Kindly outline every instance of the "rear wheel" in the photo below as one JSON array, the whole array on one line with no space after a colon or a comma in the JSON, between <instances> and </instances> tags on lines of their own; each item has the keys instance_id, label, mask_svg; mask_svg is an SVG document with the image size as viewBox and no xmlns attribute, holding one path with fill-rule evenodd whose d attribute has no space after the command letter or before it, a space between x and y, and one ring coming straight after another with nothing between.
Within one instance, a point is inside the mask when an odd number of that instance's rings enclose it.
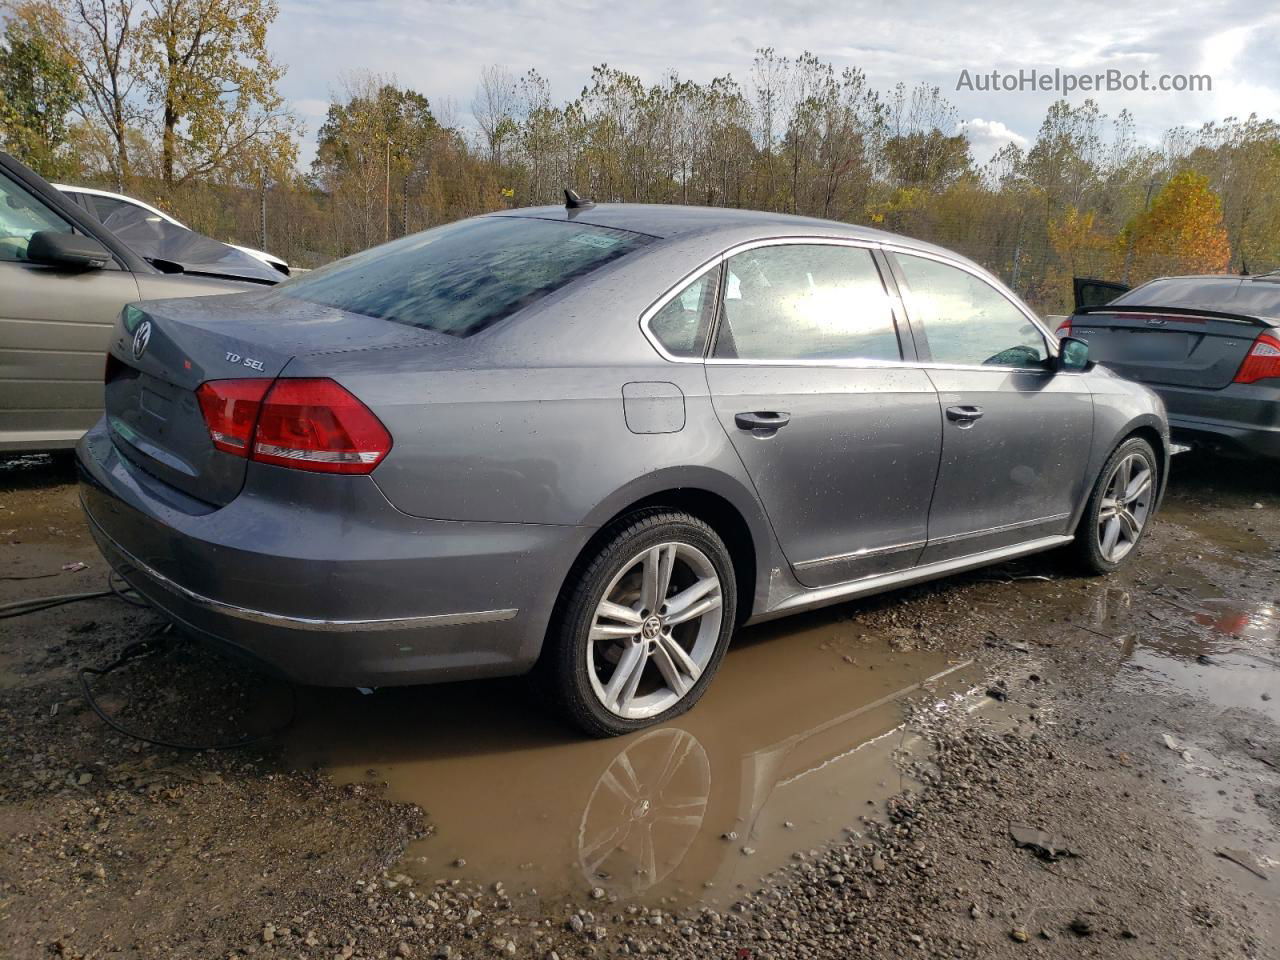
<instances>
[{"instance_id":1,"label":"rear wheel","mask_svg":"<svg viewBox=\"0 0 1280 960\"><path fill-rule=\"evenodd\" d=\"M1077 559L1087 573L1104 574L1115 570L1135 549L1143 536L1153 511L1158 490L1158 471L1156 457L1150 443L1140 438L1133 438L1118 446L1102 470L1082 516L1073 547Z\"/></svg>"},{"instance_id":2,"label":"rear wheel","mask_svg":"<svg viewBox=\"0 0 1280 960\"><path fill-rule=\"evenodd\" d=\"M549 648L543 676L555 703L572 722L594 736L614 736L661 723L689 709L701 696L724 655L734 624L736 589L731 560L722 540L707 524L687 514L662 511L624 520L591 560L574 571L548 638Z\"/></svg>"}]
</instances>

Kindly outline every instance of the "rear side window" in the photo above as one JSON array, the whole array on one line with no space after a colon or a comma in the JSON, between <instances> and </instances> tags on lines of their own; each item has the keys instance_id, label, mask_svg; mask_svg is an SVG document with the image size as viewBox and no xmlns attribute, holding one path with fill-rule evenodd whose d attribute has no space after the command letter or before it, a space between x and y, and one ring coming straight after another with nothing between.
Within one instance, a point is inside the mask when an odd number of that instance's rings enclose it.
<instances>
[{"instance_id":1,"label":"rear side window","mask_svg":"<svg viewBox=\"0 0 1280 960\"><path fill-rule=\"evenodd\" d=\"M907 283L906 297L914 330L923 333L933 362L971 366L989 365L1013 367L1034 367L1042 365L1048 356L1045 339L1035 325L1006 296L978 276L939 261L899 253L896 257Z\"/></svg>"},{"instance_id":2,"label":"rear side window","mask_svg":"<svg viewBox=\"0 0 1280 960\"><path fill-rule=\"evenodd\" d=\"M582 224L517 217L491 217L461 221L398 240L344 259L277 286L272 295L309 301L458 337L467 337L496 323L553 292L652 241L647 235Z\"/></svg>"},{"instance_id":3,"label":"rear side window","mask_svg":"<svg viewBox=\"0 0 1280 960\"><path fill-rule=\"evenodd\" d=\"M678 357L702 357L714 315L715 303L719 285L720 268L716 267L698 277L653 315L649 322L650 331L668 353Z\"/></svg>"},{"instance_id":4,"label":"rear side window","mask_svg":"<svg viewBox=\"0 0 1280 960\"><path fill-rule=\"evenodd\" d=\"M879 272L868 249L838 245L782 244L749 250L727 259L725 285L715 357L765 361L866 359L898 361L901 354L892 312Z\"/></svg>"}]
</instances>

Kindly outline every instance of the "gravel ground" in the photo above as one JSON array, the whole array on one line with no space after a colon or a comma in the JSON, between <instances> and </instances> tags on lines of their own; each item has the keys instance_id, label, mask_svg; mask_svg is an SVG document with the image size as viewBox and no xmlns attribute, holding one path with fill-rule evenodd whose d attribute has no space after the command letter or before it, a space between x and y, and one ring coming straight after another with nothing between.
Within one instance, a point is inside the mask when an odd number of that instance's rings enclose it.
<instances>
[{"instance_id":1,"label":"gravel ground","mask_svg":"<svg viewBox=\"0 0 1280 960\"><path fill-rule=\"evenodd\" d=\"M93 683L102 707L132 729L208 743L266 735L244 750L182 752L145 745L107 728L81 697L76 667L107 662L161 625L152 613L106 597L0 623L0 957L43 957L602 957L650 953L687 958L934 957L1279 957L1280 790L1280 687L1274 627L1280 554L1280 495L1261 469L1179 458L1168 504L1134 563L1102 585L1067 574L1048 557L834 610L830 622L887 633L901 650L936 649L976 658L970 695L946 701L920 693L910 706L910 726L933 746L926 759L905 759L915 787L892 798L886 810L850 810L846 830L719 908L688 902L627 902L595 889L567 899L455 879L445 865L414 881L399 869L405 844L432 836L433 824L419 807L390 802L375 782L336 785L323 772L290 765L271 733L290 719L292 696L280 683L183 643ZM99 588L107 572L83 529L66 467L32 458L0 474L0 601Z\"/></svg>"}]
</instances>

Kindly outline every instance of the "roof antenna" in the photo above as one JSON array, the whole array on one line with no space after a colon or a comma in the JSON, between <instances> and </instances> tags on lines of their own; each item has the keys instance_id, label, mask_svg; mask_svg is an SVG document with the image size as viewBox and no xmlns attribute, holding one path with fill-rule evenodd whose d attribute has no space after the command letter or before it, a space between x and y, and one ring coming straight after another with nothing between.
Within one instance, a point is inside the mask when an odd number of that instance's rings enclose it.
<instances>
[{"instance_id":1,"label":"roof antenna","mask_svg":"<svg viewBox=\"0 0 1280 960\"><path fill-rule=\"evenodd\" d=\"M594 207L594 201L580 197L577 192L569 188L564 188L565 202L565 208L571 210L576 209Z\"/></svg>"}]
</instances>

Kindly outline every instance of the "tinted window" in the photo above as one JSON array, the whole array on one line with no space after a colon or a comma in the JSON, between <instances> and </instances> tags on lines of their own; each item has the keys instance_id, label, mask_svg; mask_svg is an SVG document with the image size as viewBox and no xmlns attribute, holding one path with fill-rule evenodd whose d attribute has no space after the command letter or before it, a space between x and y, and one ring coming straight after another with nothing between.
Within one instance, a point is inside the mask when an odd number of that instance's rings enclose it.
<instances>
[{"instance_id":1,"label":"tinted window","mask_svg":"<svg viewBox=\"0 0 1280 960\"><path fill-rule=\"evenodd\" d=\"M1116 298L1114 304L1146 306L1168 306L1211 310L1272 318L1280 318L1280 277L1269 279L1185 277L1153 280Z\"/></svg>"},{"instance_id":2,"label":"tinted window","mask_svg":"<svg viewBox=\"0 0 1280 960\"><path fill-rule=\"evenodd\" d=\"M516 217L490 217L457 222L375 247L279 285L274 294L318 303L460 337L478 332L573 281L646 244L653 238L639 234L581 224Z\"/></svg>"},{"instance_id":3,"label":"tinted window","mask_svg":"<svg viewBox=\"0 0 1280 960\"><path fill-rule=\"evenodd\" d=\"M649 324L650 331L670 354L681 357L702 357L713 317L720 274L720 268L714 268L696 279L651 317Z\"/></svg>"},{"instance_id":4,"label":"tinted window","mask_svg":"<svg viewBox=\"0 0 1280 960\"><path fill-rule=\"evenodd\" d=\"M1044 338L1035 325L1003 294L984 280L961 269L933 260L907 255L896 255L907 282L906 296L914 330L923 332L932 360L936 363L1028 367L1041 365L1048 355Z\"/></svg>"},{"instance_id":5,"label":"tinted window","mask_svg":"<svg viewBox=\"0 0 1280 960\"><path fill-rule=\"evenodd\" d=\"M135 209L144 209L118 199L90 194L88 199L92 208L99 220L105 223L113 213Z\"/></svg>"},{"instance_id":6,"label":"tinted window","mask_svg":"<svg viewBox=\"0 0 1280 960\"><path fill-rule=\"evenodd\" d=\"M28 242L33 234L40 231L72 233L72 226L34 196L4 174L0 172L0 260L17 261L25 260Z\"/></svg>"},{"instance_id":7,"label":"tinted window","mask_svg":"<svg viewBox=\"0 0 1280 960\"><path fill-rule=\"evenodd\" d=\"M890 305L871 253L866 249L835 245L789 244L753 249L728 259L721 323L715 351L716 357L767 360L780 359L857 359L900 360L901 355Z\"/></svg>"}]
</instances>

